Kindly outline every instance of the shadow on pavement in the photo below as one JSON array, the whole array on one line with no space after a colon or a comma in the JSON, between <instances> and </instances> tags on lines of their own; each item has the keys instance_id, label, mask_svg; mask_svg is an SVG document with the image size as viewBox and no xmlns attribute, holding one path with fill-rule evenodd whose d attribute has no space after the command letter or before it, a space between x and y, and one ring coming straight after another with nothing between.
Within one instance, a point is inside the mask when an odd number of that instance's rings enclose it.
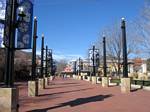
<instances>
[{"instance_id":1,"label":"shadow on pavement","mask_svg":"<svg viewBox=\"0 0 150 112\"><path fill-rule=\"evenodd\" d=\"M46 97L38 99L30 99L32 98L24 99L19 99L19 102L20 106L30 106L34 103L40 102L41 104L41 102L50 101L54 99L57 99L62 97L56 96L48 96L50 97Z\"/></svg>"},{"instance_id":2,"label":"shadow on pavement","mask_svg":"<svg viewBox=\"0 0 150 112\"><path fill-rule=\"evenodd\" d=\"M69 85L74 84L80 84L78 83L52 83L52 85L68 85L71 84Z\"/></svg>"},{"instance_id":3,"label":"shadow on pavement","mask_svg":"<svg viewBox=\"0 0 150 112\"><path fill-rule=\"evenodd\" d=\"M99 95L83 98L79 98L68 102L62 103L57 106L47 108L41 109L34 109L36 110L26 111L29 112L48 112L46 111L50 110L63 107L68 106L72 107L84 104L92 102L103 101L105 99L114 96L111 94L107 94L109 95Z\"/></svg>"},{"instance_id":4,"label":"shadow on pavement","mask_svg":"<svg viewBox=\"0 0 150 112\"><path fill-rule=\"evenodd\" d=\"M56 93L44 94L38 95L41 96L54 95L67 93L74 92L83 91L91 89L94 89L92 88L87 88L83 89L79 89L77 90L65 91Z\"/></svg>"},{"instance_id":5,"label":"shadow on pavement","mask_svg":"<svg viewBox=\"0 0 150 112\"><path fill-rule=\"evenodd\" d=\"M135 89L131 89L131 92L135 92L142 89L143 88L139 88Z\"/></svg>"},{"instance_id":6,"label":"shadow on pavement","mask_svg":"<svg viewBox=\"0 0 150 112\"><path fill-rule=\"evenodd\" d=\"M83 86L80 84L76 84L78 85L67 85L55 87L50 87L45 89L54 89L61 88L70 87L79 86Z\"/></svg>"}]
</instances>

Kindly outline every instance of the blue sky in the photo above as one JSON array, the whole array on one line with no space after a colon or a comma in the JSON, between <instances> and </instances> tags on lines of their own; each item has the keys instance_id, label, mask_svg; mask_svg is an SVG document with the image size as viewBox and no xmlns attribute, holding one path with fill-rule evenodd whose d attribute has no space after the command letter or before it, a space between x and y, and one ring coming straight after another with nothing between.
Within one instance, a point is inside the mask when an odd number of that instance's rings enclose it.
<instances>
[{"instance_id":1,"label":"blue sky","mask_svg":"<svg viewBox=\"0 0 150 112\"><path fill-rule=\"evenodd\" d=\"M79 56L84 57L86 56L87 51L91 45L95 42L100 35L99 34L104 27L109 25L115 22L116 21L120 21L121 17L125 17L127 21L133 20L138 14L143 4L143 0L35 0L34 5L34 16L37 16L38 22L38 51L40 50L41 38L42 33L44 33L45 37L45 43L49 48L53 49L55 56L55 58L61 59L62 58L74 58L74 57L78 58Z\"/></svg>"}]
</instances>

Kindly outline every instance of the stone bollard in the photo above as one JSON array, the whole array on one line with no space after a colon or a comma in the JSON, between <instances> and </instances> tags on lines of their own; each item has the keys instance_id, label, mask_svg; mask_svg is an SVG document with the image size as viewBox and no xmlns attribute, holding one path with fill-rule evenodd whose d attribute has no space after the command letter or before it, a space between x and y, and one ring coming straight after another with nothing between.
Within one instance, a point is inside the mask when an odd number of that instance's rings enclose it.
<instances>
[{"instance_id":1,"label":"stone bollard","mask_svg":"<svg viewBox=\"0 0 150 112\"><path fill-rule=\"evenodd\" d=\"M81 80L83 80L83 75L81 75Z\"/></svg>"},{"instance_id":2,"label":"stone bollard","mask_svg":"<svg viewBox=\"0 0 150 112\"><path fill-rule=\"evenodd\" d=\"M48 77L47 78L47 85L50 85L50 80L51 82L50 78L51 80L50 76Z\"/></svg>"},{"instance_id":3,"label":"stone bollard","mask_svg":"<svg viewBox=\"0 0 150 112\"><path fill-rule=\"evenodd\" d=\"M78 75L76 75L75 79L78 79Z\"/></svg>"},{"instance_id":4,"label":"stone bollard","mask_svg":"<svg viewBox=\"0 0 150 112\"><path fill-rule=\"evenodd\" d=\"M38 88L39 90L44 89L44 82L43 78L39 78L38 81Z\"/></svg>"},{"instance_id":5,"label":"stone bollard","mask_svg":"<svg viewBox=\"0 0 150 112\"><path fill-rule=\"evenodd\" d=\"M18 105L19 100L18 102L19 94L19 89L17 88L0 88L0 112L18 112L19 104Z\"/></svg>"},{"instance_id":6,"label":"stone bollard","mask_svg":"<svg viewBox=\"0 0 150 112\"><path fill-rule=\"evenodd\" d=\"M109 81L108 77L102 77L102 87L108 87L109 85Z\"/></svg>"},{"instance_id":7,"label":"stone bollard","mask_svg":"<svg viewBox=\"0 0 150 112\"><path fill-rule=\"evenodd\" d=\"M48 87L48 78L46 76L44 79L44 87L45 89L47 85Z\"/></svg>"},{"instance_id":8,"label":"stone bollard","mask_svg":"<svg viewBox=\"0 0 150 112\"><path fill-rule=\"evenodd\" d=\"M50 76L50 81L52 81L53 80L53 76Z\"/></svg>"},{"instance_id":9,"label":"stone bollard","mask_svg":"<svg viewBox=\"0 0 150 112\"><path fill-rule=\"evenodd\" d=\"M127 93L131 91L131 79L129 78L121 78L121 92L123 93Z\"/></svg>"},{"instance_id":10,"label":"stone bollard","mask_svg":"<svg viewBox=\"0 0 150 112\"><path fill-rule=\"evenodd\" d=\"M78 80L81 80L81 76L78 76Z\"/></svg>"},{"instance_id":11,"label":"stone bollard","mask_svg":"<svg viewBox=\"0 0 150 112\"><path fill-rule=\"evenodd\" d=\"M36 81L28 81L28 96L29 96L33 97L38 96L38 88L39 90L38 85L38 80L34 80Z\"/></svg>"},{"instance_id":12,"label":"stone bollard","mask_svg":"<svg viewBox=\"0 0 150 112\"><path fill-rule=\"evenodd\" d=\"M92 84L96 84L97 82L97 77L96 76L92 76Z\"/></svg>"},{"instance_id":13,"label":"stone bollard","mask_svg":"<svg viewBox=\"0 0 150 112\"><path fill-rule=\"evenodd\" d=\"M85 80L85 75L83 75L83 79L85 82L86 78Z\"/></svg>"}]
</instances>

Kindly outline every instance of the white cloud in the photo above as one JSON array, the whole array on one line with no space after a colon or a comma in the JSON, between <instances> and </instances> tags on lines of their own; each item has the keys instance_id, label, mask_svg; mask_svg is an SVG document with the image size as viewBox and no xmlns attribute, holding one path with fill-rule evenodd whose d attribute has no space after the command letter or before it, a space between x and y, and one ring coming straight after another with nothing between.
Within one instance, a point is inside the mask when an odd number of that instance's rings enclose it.
<instances>
[{"instance_id":1,"label":"white cloud","mask_svg":"<svg viewBox=\"0 0 150 112\"><path fill-rule=\"evenodd\" d=\"M81 55L79 54L65 54L59 51L55 51L57 52L53 52L53 57L54 59L59 61L60 60L68 60L66 61L77 60L79 57L83 59L85 58ZM41 55L41 51L39 50L37 50L36 53L36 55ZM32 52L32 50L22 50L28 52Z\"/></svg>"},{"instance_id":2,"label":"white cloud","mask_svg":"<svg viewBox=\"0 0 150 112\"><path fill-rule=\"evenodd\" d=\"M41 55L41 51L37 50L39 51L36 51L36 55Z\"/></svg>"},{"instance_id":3,"label":"white cloud","mask_svg":"<svg viewBox=\"0 0 150 112\"><path fill-rule=\"evenodd\" d=\"M83 58L83 56L78 54L70 54L72 55L68 54L53 54L53 58L59 61L60 60L64 59L68 61L72 60L76 60L80 57L81 58Z\"/></svg>"}]
</instances>

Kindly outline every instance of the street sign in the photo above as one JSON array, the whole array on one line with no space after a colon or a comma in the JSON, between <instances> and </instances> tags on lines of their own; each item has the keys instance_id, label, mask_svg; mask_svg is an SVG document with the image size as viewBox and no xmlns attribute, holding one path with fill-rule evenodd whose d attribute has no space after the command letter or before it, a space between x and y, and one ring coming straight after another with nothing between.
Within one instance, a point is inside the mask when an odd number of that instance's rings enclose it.
<instances>
[{"instance_id":1,"label":"street sign","mask_svg":"<svg viewBox=\"0 0 150 112\"><path fill-rule=\"evenodd\" d=\"M7 5L6 4L5 18L4 32L4 38L3 39L5 47L9 47L10 33L10 31L11 21L12 23L11 19L11 15L12 9L11 11L12 8L11 7L12 1L10 0L5 0Z\"/></svg>"},{"instance_id":2,"label":"street sign","mask_svg":"<svg viewBox=\"0 0 150 112\"><path fill-rule=\"evenodd\" d=\"M97 49L94 50L94 52L91 48L89 51L89 66L91 66L92 68L93 64L93 53L94 55L94 66L96 66L96 58L97 60L96 55L98 54L99 50Z\"/></svg>"},{"instance_id":3,"label":"street sign","mask_svg":"<svg viewBox=\"0 0 150 112\"><path fill-rule=\"evenodd\" d=\"M32 26L33 10L33 1L29 0L23 0L20 4L20 6L24 8L24 12L26 16L23 18L23 21L20 21L18 25L17 41L17 48L22 49L29 49L31 48L32 34Z\"/></svg>"},{"instance_id":4,"label":"street sign","mask_svg":"<svg viewBox=\"0 0 150 112\"><path fill-rule=\"evenodd\" d=\"M3 48L4 46L3 42L4 32L4 24L1 24L0 22L0 48Z\"/></svg>"},{"instance_id":5,"label":"street sign","mask_svg":"<svg viewBox=\"0 0 150 112\"><path fill-rule=\"evenodd\" d=\"M6 0L0 0L0 48L3 48L4 46L3 42L4 34L4 22L5 18L6 4Z\"/></svg>"},{"instance_id":6,"label":"street sign","mask_svg":"<svg viewBox=\"0 0 150 112\"><path fill-rule=\"evenodd\" d=\"M5 16L6 6L6 0L0 0L0 19L5 20Z\"/></svg>"}]
</instances>

